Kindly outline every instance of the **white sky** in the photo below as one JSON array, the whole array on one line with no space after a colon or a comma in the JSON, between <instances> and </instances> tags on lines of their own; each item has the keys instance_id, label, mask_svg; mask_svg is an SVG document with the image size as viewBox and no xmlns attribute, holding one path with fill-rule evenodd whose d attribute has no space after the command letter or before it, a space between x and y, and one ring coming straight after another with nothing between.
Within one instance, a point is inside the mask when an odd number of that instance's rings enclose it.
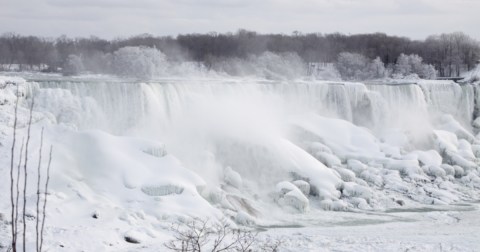
<instances>
[{"instance_id":1,"label":"white sky","mask_svg":"<svg viewBox=\"0 0 480 252\"><path fill-rule=\"evenodd\" d=\"M144 33L156 35L174 35L187 33L224 32L234 32L240 28L265 33L280 33L291 34L295 29L304 33L313 32L329 33L338 32L349 34L359 33L384 32L388 34L406 36L416 39L422 39L429 35L457 31L462 31L480 40L480 0L0 0L0 33L14 32L26 35L36 35L56 37L63 34L74 37L94 35L105 38L124 37Z\"/></svg>"}]
</instances>

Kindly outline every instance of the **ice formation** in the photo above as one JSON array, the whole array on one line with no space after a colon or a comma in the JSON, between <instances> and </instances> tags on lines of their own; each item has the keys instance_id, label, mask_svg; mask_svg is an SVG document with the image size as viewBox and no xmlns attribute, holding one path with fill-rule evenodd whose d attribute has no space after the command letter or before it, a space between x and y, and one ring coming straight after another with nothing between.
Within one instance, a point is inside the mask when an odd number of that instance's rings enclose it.
<instances>
[{"instance_id":1,"label":"ice formation","mask_svg":"<svg viewBox=\"0 0 480 252\"><path fill-rule=\"evenodd\" d=\"M272 81L249 79L162 79L146 83L104 78L56 78L48 77L26 78L0 77L1 142L3 151L9 146L13 104L17 87L21 95L20 122L24 124L29 103L35 95L35 128L46 127L48 141L56 146L52 191L52 207L59 226L67 214L78 217L95 210L109 212L110 217L139 228L154 218L158 220L191 216L226 217L239 224L249 226L280 222L285 215L308 215L311 210L381 210L428 204L450 204L464 200L479 199L480 173L478 166L480 156L479 125L479 86L442 81L417 81L413 83L363 83L304 81ZM155 237L155 231L142 231L140 236L134 228L127 236L139 242ZM6 209L8 205L1 203L0 209ZM6 191L5 184L0 189Z\"/></svg>"}]
</instances>

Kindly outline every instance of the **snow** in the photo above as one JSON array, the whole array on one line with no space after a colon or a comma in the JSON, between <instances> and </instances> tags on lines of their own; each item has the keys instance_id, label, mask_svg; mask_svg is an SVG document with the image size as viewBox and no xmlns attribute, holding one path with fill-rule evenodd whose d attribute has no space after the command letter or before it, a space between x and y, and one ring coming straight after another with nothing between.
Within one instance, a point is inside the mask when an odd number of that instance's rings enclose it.
<instances>
[{"instance_id":1,"label":"snow","mask_svg":"<svg viewBox=\"0 0 480 252\"><path fill-rule=\"evenodd\" d=\"M285 241L281 251L311 251L335 249L354 252L360 247L374 251L405 250L473 250L479 245L477 231L466 234L462 230L478 230L480 223L472 216L479 211L475 200L480 199L479 140L475 135L476 130L464 122L473 123L474 118L437 104L441 97L448 97L448 102L468 110L475 105L473 100L458 101L474 90L443 82L440 88L432 87L435 82L421 81L417 84L369 87L361 83L304 81L291 83L247 79L193 80L163 80L158 83L131 83L92 77L73 81L69 78L41 76L36 82L15 77L0 77L0 167L9 167L9 150L13 121L13 108L17 86L21 96L19 111L19 138L24 136L29 103L35 94L33 136L38 136L41 128L45 127L45 146L53 144L54 148L46 234L48 251L62 246L67 250L103 251L160 250L164 248L162 244L172 238L169 226L197 217L214 221L226 218L236 225L267 229L260 234L260 239L278 238ZM0 198L0 251L7 246L9 210L8 193L1 193ZM35 215L33 200L36 194L32 185L27 192L28 199L27 212ZM402 111L402 104L407 104L410 110L415 109L415 116L408 116L405 110L392 122L393 112ZM39 147L39 137L33 137L31 145L33 151ZM0 168L0 178L8 178L8 169ZM9 191L8 182L0 184L0 192ZM455 95L451 96L441 93L451 89ZM442 241L440 233L449 235L448 239ZM273 228L297 225L302 228ZM407 118L409 123L395 123ZM29 219L28 226L33 227L34 221ZM30 158L35 164L36 155Z\"/></svg>"}]
</instances>

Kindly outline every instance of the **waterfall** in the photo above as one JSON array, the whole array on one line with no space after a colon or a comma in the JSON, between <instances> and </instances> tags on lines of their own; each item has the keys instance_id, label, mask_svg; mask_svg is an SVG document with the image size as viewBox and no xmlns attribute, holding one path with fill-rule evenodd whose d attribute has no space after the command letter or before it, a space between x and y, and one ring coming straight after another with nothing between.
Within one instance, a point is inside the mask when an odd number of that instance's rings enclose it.
<instances>
[{"instance_id":1,"label":"waterfall","mask_svg":"<svg viewBox=\"0 0 480 252\"><path fill-rule=\"evenodd\" d=\"M284 116L311 111L319 115L342 119L375 131L381 128L398 126L410 128L419 123L429 125L436 116L443 114L450 114L466 128L470 128L476 106L475 87L471 85L461 85L451 82L434 82L423 81L418 84L408 84L398 85L324 82L296 82L292 83L248 80L166 80L148 83L117 81L80 81L43 80L30 83L31 87L38 90L39 98L37 102L42 109L53 114L59 122L72 123L81 128L100 128L116 134L121 134L134 130L138 131L137 126L148 123L158 123L157 127L166 127L174 117L178 117L194 106L216 101L240 100L246 103L253 101L259 102L258 106L275 106Z\"/></svg>"}]
</instances>

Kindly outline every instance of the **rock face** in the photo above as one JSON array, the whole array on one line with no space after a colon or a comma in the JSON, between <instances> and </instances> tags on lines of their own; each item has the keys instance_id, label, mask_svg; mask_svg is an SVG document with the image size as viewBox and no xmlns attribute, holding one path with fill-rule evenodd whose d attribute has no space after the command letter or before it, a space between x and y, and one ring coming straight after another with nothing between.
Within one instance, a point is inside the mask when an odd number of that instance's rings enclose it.
<instances>
[{"instance_id":1,"label":"rock face","mask_svg":"<svg viewBox=\"0 0 480 252\"><path fill-rule=\"evenodd\" d=\"M125 236L124 238L126 242L136 244L140 244L140 241L134 238L135 237Z\"/></svg>"}]
</instances>

